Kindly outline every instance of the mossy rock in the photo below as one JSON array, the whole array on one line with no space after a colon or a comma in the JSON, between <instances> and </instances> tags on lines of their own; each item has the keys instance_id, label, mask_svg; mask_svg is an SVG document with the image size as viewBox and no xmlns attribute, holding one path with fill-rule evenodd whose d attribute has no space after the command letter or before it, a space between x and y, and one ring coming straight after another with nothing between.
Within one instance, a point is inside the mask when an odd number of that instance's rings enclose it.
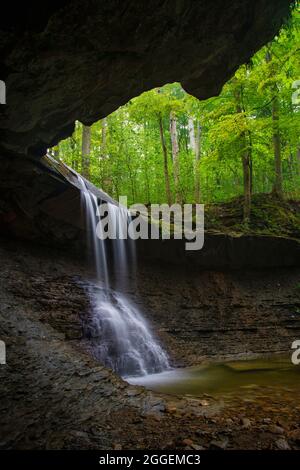
<instances>
[{"instance_id":1,"label":"mossy rock","mask_svg":"<svg viewBox=\"0 0 300 470\"><path fill-rule=\"evenodd\" d=\"M250 222L246 227L243 222L243 197L236 198L227 203L211 204L205 206L205 226L206 230L218 230L224 233L235 233L279 236L300 239L300 201L290 200L281 200L270 194L261 194L253 196L252 200Z\"/></svg>"}]
</instances>

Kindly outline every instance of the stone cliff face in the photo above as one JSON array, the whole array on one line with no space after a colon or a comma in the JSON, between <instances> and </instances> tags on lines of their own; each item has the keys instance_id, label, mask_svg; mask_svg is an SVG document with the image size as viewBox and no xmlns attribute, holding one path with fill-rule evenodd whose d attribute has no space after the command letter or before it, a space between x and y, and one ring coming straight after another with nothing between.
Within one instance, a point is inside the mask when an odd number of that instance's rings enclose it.
<instances>
[{"instance_id":1,"label":"stone cliff face","mask_svg":"<svg viewBox=\"0 0 300 470\"><path fill-rule=\"evenodd\" d=\"M289 355L292 342L300 336L300 291L299 286L300 272L299 268L264 270L243 269L234 271L208 270L202 272L189 266L160 265L154 267L150 265L141 267L137 279L137 295L146 316L159 334L177 364L195 364L205 360L213 360L225 357L243 358L275 353Z\"/></svg>"},{"instance_id":2,"label":"stone cliff face","mask_svg":"<svg viewBox=\"0 0 300 470\"><path fill-rule=\"evenodd\" d=\"M204 244L202 250L188 251L185 250L185 240L137 240L138 253L141 259L158 263L165 263L171 266L180 266L184 269L187 267L200 270L207 269L235 270L236 269L255 268L259 269L277 267L300 266L300 240L281 236L251 235L243 234L237 235L206 231L204 235Z\"/></svg>"},{"instance_id":3,"label":"stone cliff face","mask_svg":"<svg viewBox=\"0 0 300 470\"><path fill-rule=\"evenodd\" d=\"M3 170L0 175L0 233L18 238L35 240L43 244L55 245L80 249L86 244L85 228L85 218L82 214L80 185L77 174L61 162L60 163L47 155L38 160L25 159L21 166L15 157L2 158ZM97 197L99 201L108 201L115 203L108 195L94 186L86 180L87 185Z\"/></svg>"}]
</instances>

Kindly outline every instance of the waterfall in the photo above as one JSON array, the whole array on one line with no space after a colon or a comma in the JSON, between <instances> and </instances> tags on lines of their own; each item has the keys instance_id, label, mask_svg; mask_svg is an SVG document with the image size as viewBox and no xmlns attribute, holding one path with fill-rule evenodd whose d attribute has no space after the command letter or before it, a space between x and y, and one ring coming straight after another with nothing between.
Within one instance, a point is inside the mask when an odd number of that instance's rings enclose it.
<instances>
[{"instance_id":1,"label":"waterfall","mask_svg":"<svg viewBox=\"0 0 300 470\"><path fill-rule=\"evenodd\" d=\"M137 376L160 372L169 368L168 356L155 338L142 314L134 304L121 292L111 288L110 275L108 260L107 243L97 237L96 232L98 221L98 204L96 196L88 190L82 178L78 176L82 191L81 192L82 206L86 219L87 234L89 250L92 254L98 284L97 289L90 287L89 291L92 308L92 321L89 327L89 333L93 346L93 353L98 360L124 377ZM117 233L117 238L112 241L113 260L113 269L117 287L123 287L128 275L130 264L135 262L135 252L134 241L125 239L125 231L130 220L129 214L126 208L108 203L108 215L113 232Z\"/></svg>"}]
</instances>

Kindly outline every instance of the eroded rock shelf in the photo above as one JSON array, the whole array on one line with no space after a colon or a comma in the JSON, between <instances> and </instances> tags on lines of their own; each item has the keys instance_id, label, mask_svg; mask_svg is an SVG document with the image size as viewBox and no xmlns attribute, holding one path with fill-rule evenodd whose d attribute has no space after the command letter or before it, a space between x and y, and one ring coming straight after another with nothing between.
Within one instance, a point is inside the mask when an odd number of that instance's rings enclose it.
<instances>
[{"instance_id":1,"label":"eroded rock shelf","mask_svg":"<svg viewBox=\"0 0 300 470\"><path fill-rule=\"evenodd\" d=\"M279 437L269 429L279 412L276 394L259 399L250 417L252 423L246 429L240 417L250 416L245 410L245 403L237 398L224 406L213 398L201 397L207 401L207 406L202 406L198 399L172 398L129 385L94 360L88 350L84 334L85 323L89 321L89 304L81 281L90 277L80 262L75 262L58 251L47 253L33 245L3 241L1 249L2 270L0 275L1 317L1 337L6 341L8 365L1 369L1 407L1 448L117 448L190 447L185 441L188 437L192 443L210 448L214 441L224 442L224 433L230 428L230 446L242 447L250 442L252 448L269 448ZM291 342L300 329L296 314L300 302L297 284L299 269L290 270L282 269L273 272L253 271L232 273L211 271L196 274L193 279L182 269L169 271L162 267L146 265L139 267L138 285L126 293L136 301L165 344L174 364L189 364L220 357L240 357L268 352L289 353ZM286 416L283 433L297 448L297 415L300 411L293 393L286 391L285 401L294 410ZM268 413L268 423L263 423L265 406L272 408L274 413ZM264 432L259 445L256 438L257 429Z\"/></svg>"}]
</instances>

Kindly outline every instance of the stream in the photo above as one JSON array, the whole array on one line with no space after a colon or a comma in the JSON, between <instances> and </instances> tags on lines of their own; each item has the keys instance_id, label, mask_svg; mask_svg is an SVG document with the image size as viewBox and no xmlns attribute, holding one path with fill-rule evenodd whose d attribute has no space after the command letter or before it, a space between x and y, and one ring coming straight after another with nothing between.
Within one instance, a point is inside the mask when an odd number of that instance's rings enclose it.
<instances>
[{"instance_id":1,"label":"stream","mask_svg":"<svg viewBox=\"0 0 300 470\"><path fill-rule=\"evenodd\" d=\"M290 358L274 357L266 359L245 360L207 364L191 367L174 369L159 373L138 377L134 377L127 379L130 384L141 385L151 390L174 395L183 395L200 396L204 394L209 394L216 397L220 397L224 395L245 395L246 392L251 392L252 397L259 393L274 390L288 391L300 389L300 366L296 366L291 363Z\"/></svg>"}]
</instances>

